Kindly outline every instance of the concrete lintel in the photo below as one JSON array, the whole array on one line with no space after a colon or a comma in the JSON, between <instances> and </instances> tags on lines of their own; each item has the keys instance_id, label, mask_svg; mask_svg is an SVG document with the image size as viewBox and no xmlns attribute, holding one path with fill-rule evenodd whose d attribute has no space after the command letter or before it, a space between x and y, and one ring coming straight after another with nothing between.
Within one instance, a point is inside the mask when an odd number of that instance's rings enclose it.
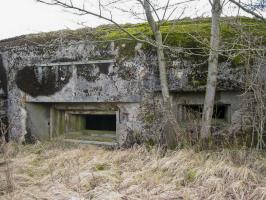
<instances>
[{"instance_id":1,"label":"concrete lintel","mask_svg":"<svg viewBox=\"0 0 266 200\"><path fill-rule=\"evenodd\" d=\"M69 105L55 104L54 106L57 110L74 111L80 112L87 111L103 111L107 110L111 111L115 111L117 105L111 105L107 103L105 104L99 104L101 105L94 104L88 105L90 104L84 105Z\"/></svg>"},{"instance_id":2,"label":"concrete lintel","mask_svg":"<svg viewBox=\"0 0 266 200\"><path fill-rule=\"evenodd\" d=\"M77 114L84 115L88 114L95 115L115 115L116 113L116 111L97 111L93 110L89 111L89 110L87 111L67 111L68 114Z\"/></svg>"},{"instance_id":3,"label":"concrete lintel","mask_svg":"<svg viewBox=\"0 0 266 200\"><path fill-rule=\"evenodd\" d=\"M25 102L30 103L52 103L56 104L71 103L102 103L106 104L111 103L119 104L134 103L140 103L141 99L140 97L136 97L136 98L132 100L132 99L130 96L129 98L115 101L116 100L103 100L101 101L92 99L88 99L76 101L70 100L67 97L63 102L60 98L60 100L55 99L41 98L39 100L37 96L37 98L33 98L27 95L27 98ZM70 101L67 101L68 100Z\"/></svg>"},{"instance_id":4,"label":"concrete lintel","mask_svg":"<svg viewBox=\"0 0 266 200\"><path fill-rule=\"evenodd\" d=\"M61 66L65 66L80 65L93 64L110 63L114 63L115 61L115 59L110 59L106 60L92 60L80 62L66 62L50 63L44 63L36 64L33 66L42 67L46 67Z\"/></svg>"}]
</instances>

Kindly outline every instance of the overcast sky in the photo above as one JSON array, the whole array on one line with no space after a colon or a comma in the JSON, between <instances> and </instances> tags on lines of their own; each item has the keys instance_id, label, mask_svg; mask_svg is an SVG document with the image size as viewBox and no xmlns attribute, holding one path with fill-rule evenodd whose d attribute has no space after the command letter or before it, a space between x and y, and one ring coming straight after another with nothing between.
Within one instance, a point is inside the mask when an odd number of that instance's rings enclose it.
<instances>
[{"instance_id":1,"label":"overcast sky","mask_svg":"<svg viewBox=\"0 0 266 200\"><path fill-rule=\"evenodd\" d=\"M66 28L75 29L82 27L79 23L86 22L86 26L94 27L104 23L106 24L106 22L91 16L81 17L72 14L62 10L62 8L58 7L44 5L33 0L1 0L0 15L1 26L0 35L0 39L3 39L30 33L46 32L55 30L66 29ZM209 7L208 0L198 0L187 8L184 16L194 15L195 16L207 16L209 12ZM138 21L130 15L124 14L116 10L113 17L120 23L132 22L131 23ZM125 8L131 8L132 6L127 3L124 3ZM98 2L95 0L87 0L90 2ZM166 0L156 0L162 2L166 2ZM174 17L178 17L177 13ZM87 6L91 6L90 4ZM123 0L128 1L130 0ZM177 1L179 0L172 0Z\"/></svg>"}]
</instances>

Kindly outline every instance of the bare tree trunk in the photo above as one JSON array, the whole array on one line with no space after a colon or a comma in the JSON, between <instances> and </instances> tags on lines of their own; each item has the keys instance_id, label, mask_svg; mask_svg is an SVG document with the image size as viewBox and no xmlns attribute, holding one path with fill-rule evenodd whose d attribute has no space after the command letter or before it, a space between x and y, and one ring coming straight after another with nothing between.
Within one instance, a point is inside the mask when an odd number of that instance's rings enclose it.
<instances>
[{"instance_id":1,"label":"bare tree trunk","mask_svg":"<svg viewBox=\"0 0 266 200\"><path fill-rule=\"evenodd\" d=\"M211 134L211 124L213 112L214 104L216 89L217 82L218 64L218 60L220 36L220 30L219 23L222 10L222 6L220 0L213 0L212 5L212 22L210 47L210 51L208 63L208 74L205 97L204 106L202 117L202 122L201 131L200 135L202 139L204 138L208 138Z\"/></svg>"},{"instance_id":2,"label":"bare tree trunk","mask_svg":"<svg viewBox=\"0 0 266 200\"><path fill-rule=\"evenodd\" d=\"M160 82L161 86L162 94L164 104L164 108L165 106L166 110L168 110L172 107L171 104L169 92L168 86L167 73L166 67L165 58L162 46L162 36L159 30L155 34L155 39L158 44L157 51L158 62L160 75Z\"/></svg>"},{"instance_id":3,"label":"bare tree trunk","mask_svg":"<svg viewBox=\"0 0 266 200\"><path fill-rule=\"evenodd\" d=\"M157 47L157 53L159 69L160 80L162 96L163 98L163 107L164 111L163 112L164 116L166 119L166 124L164 128L169 130L164 131L164 141L168 147L173 148L175 147L177 143L177 139L180 134L180 129L175 117L172 106L170 97L169 92L167 77L167 72L165 58L163 47L163 43L162 36L157 23L155 21L152 15L151 8L151 6L149 0L144 0L143 5L147 19L148 22L154 34Z\"/></svg>"}]
</instances>

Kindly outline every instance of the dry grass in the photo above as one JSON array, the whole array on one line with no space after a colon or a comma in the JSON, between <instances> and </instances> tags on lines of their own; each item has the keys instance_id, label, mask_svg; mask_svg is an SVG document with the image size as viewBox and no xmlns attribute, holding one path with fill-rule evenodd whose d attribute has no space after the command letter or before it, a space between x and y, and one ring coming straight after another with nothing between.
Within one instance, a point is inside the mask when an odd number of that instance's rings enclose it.
<instances>
[{"instance_id":1,"label":"dry grass","mask_svg":"<svg viewBox=\"0 0 266 200\"><path fill-rule=\"evenodd\" d=\"M110 151L92 146L74 146L55 142L47 144L40 144L33 146L13 146L12 157L13 155L12 163L16 190L12 193L6 193L5 182L0 164L0 199L8 200L9 199L42 199L65 200L92 199L105 200L107 199L114 200L118 199L125 200L145 199L143 200L171 199L266 199L266 156L261 153L242 150L224 150L220 152L196 152L186 149L174 152L168 152L165 157L160 157L155 148L149 151L144 147L136 147L131 149Z\"/></svg>"}]
</instances>

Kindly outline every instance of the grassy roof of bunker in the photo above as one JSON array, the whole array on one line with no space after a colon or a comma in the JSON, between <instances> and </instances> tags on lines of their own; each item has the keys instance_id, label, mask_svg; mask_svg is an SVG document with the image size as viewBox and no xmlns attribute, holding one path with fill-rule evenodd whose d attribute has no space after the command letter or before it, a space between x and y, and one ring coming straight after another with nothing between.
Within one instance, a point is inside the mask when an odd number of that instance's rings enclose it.
<instances>
[{"instance_id":1,"label":"grassy roof of bunker","mask_svg":"<svg viewBox=\"0 0 266 200\"><path fill-rule=\"evenodd\" d=\"M0 41L0 48L7 47L30 45L31 46L47 44L63 39L65 41L80 41L84 40L93 41L122 41L125 43L135 43L135 41L131 41L129 36L114 25L102 25L95 28L85 28L74 30L65 30L50 32L25 35ZM185 19L177 21L171 21L163 23L160 28L160 29L164 38L167 34L166 44L170 46L178 46L186 48L195 47L201 48L205 45L202 43L208 44L210 36L211 22L211 18L199 18L197 19ZM239 29L236 29L233 21L243 24L242 28L250 33L262 38L262 43L266 45L266 23L255 19L244 17L239 18L223 18L221 25L221 33L222 41L230 42L234 38L239 35ZM142 39L148 36L152 37L152 33L147 23L142 23L140 24L125 24L121 26L130 33L135 36ZM205 41L201 43L197 40ZM195 36L199 39L195 40Z\"/></svg>"}]
</instances>

